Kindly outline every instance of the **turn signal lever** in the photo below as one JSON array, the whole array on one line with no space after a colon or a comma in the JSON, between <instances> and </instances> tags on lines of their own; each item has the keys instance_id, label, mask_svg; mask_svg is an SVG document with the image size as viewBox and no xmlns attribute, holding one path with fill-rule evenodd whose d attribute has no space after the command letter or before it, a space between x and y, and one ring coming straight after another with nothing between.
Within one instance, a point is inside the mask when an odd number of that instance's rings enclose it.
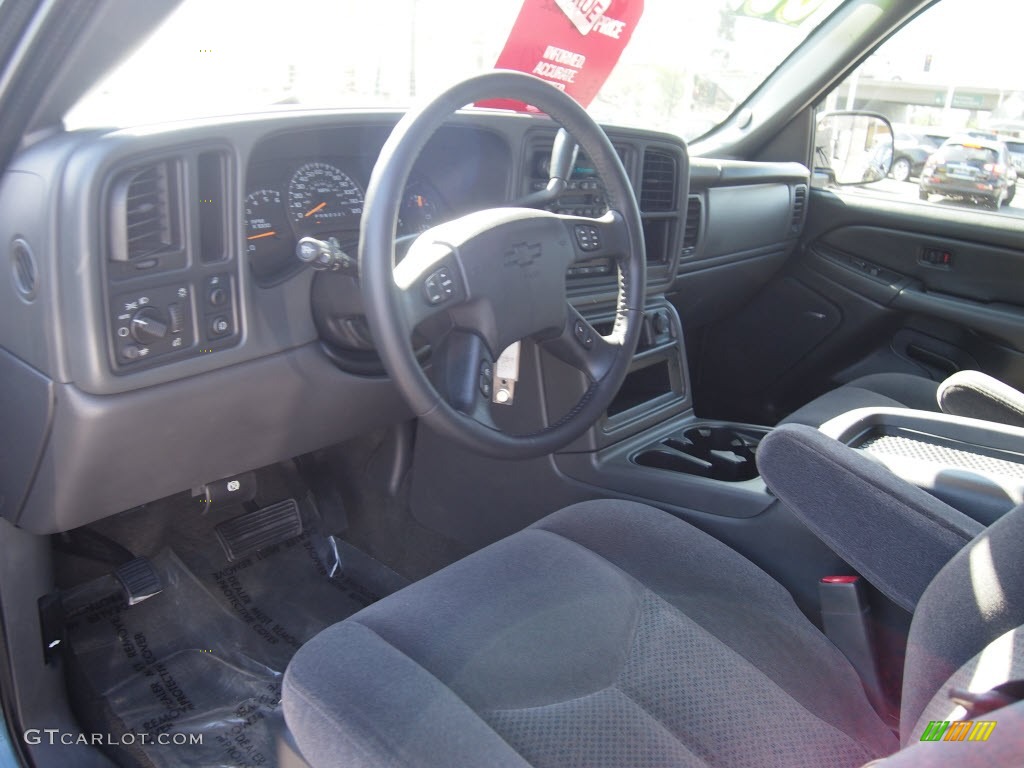
<instances>
[{"instance_id":1,"label":"turn signal lever","mask_svg":"<svg viewBox=\"0 0 1024 768\"><path fill-rule=\"evenodd\" d=\"M296 254L299 261L321 271L343 271L353 274L357 274L357 261L342 249L335 237L330 237L325 241L310 237L304 237L297 242Z\"/></svg>"}]
</instances>

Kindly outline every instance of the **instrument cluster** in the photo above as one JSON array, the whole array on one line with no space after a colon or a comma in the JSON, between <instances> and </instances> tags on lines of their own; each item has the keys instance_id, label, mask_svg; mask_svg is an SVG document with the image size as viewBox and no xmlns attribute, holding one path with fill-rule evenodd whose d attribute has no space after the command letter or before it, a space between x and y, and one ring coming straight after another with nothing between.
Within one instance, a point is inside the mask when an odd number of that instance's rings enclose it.
<instances>
[{"instance_id":1,"label":"instrument cluster","mask_svg":"<svg viewBox=\"0 0 1024 768\"><path fill-rule=\"evenodd\" d=\"M297 242L304 237L313 237L323 240L333 237L341 247L353 255L358 245L359 227L365 199L364 173L350 167L342 160L331 158L317 158L282 167L264 168L261 173L252 175L245 199L245 229L247 258L254 276L260 283L272 283L289 276L301 266L295 255ZM425 177L414 175L406 186L401 204L396 235L400 237L419 233L443 221L450 213L439 192Z\"/></svg>"}]
</instances>

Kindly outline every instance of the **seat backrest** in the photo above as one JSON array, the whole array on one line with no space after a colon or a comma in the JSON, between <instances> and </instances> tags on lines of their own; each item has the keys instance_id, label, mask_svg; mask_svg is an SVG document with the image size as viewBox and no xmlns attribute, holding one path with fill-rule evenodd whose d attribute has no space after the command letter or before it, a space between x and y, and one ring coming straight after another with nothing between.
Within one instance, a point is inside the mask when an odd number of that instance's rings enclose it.
<instances>
[{"instance_id":1,"label":"seat backrest","mask_svg":"<svg viewBox=\"0 0 1024 768\"><path fill-rule=\"evenodd\" d=\"M1023 505L1012 510L971 541L942 568L924 591L916 607L908 640L901 711L901 741L905 746L920 739L924 728L930 720L964 720L964 710L951 702L948 695L950 687L981 693L1012 679L1024 679L1024 509ZM985 719L999 720L997 711Z\"/></svg>"}]
</instances>

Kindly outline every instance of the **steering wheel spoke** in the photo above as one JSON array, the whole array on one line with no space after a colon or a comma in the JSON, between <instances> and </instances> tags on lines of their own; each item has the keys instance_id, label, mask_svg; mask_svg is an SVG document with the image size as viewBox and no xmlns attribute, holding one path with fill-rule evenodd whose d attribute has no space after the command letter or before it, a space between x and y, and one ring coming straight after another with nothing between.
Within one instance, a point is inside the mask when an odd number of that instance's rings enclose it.
<instances>
[{"instance_id":1,"label":"steering wheel spoke","mask_svg":"<svg viewBox=\"0 0 1024 768\"><path fill-rule=\"evenodd\" d=\"M569 304L565 326L559 335L540 341L541 347L554 356L585 374L591 382L599 382L607 375L621 349L621 343L617 343L611 338L601 336L585 318L573 307Z\"/></svg>"},{"instance_id":2,"label":"steering wheel spoke","mask_svg":"<svg viewBox=\"0 0 1024 768\"><path fill-rule=\"evenodd\" d=\"M567 215L558 215L567 231L573 250L573 263L602 258L616 258L628 253L630 246L629 234L623 216L615 210L610 210L597 219Z\"/></svg>"}]
</instances>

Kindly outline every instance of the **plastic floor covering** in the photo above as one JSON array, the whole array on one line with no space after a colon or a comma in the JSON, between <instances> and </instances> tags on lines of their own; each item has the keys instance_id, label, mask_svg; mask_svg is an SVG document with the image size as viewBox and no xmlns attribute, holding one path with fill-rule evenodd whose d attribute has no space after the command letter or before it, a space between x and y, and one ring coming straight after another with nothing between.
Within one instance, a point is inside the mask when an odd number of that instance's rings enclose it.
<instances>
[{"instance_id":1,"label":"plastic floor covering","mask_svg":"<svg viewBox=\"0 0 1024 768\"><path fill-rule=\"evenodd\" d=\"M171 544L151 559L163 581L164 592L129 608L121 595L111 593L112 579L107 577L84 584L65 595L65 605L80 605L68 621L68 642L71 649L69 683L83 729L134 736L136 742L107 750L121 765L186 766L275 766L276 738L283 725L280 703L282 673L296 649L319 631L404 585L404 579L363 553L317 530L315 520L304 514L304 532L290 539L230 563L213 535Z\"/></svg>"}]
</instances>

